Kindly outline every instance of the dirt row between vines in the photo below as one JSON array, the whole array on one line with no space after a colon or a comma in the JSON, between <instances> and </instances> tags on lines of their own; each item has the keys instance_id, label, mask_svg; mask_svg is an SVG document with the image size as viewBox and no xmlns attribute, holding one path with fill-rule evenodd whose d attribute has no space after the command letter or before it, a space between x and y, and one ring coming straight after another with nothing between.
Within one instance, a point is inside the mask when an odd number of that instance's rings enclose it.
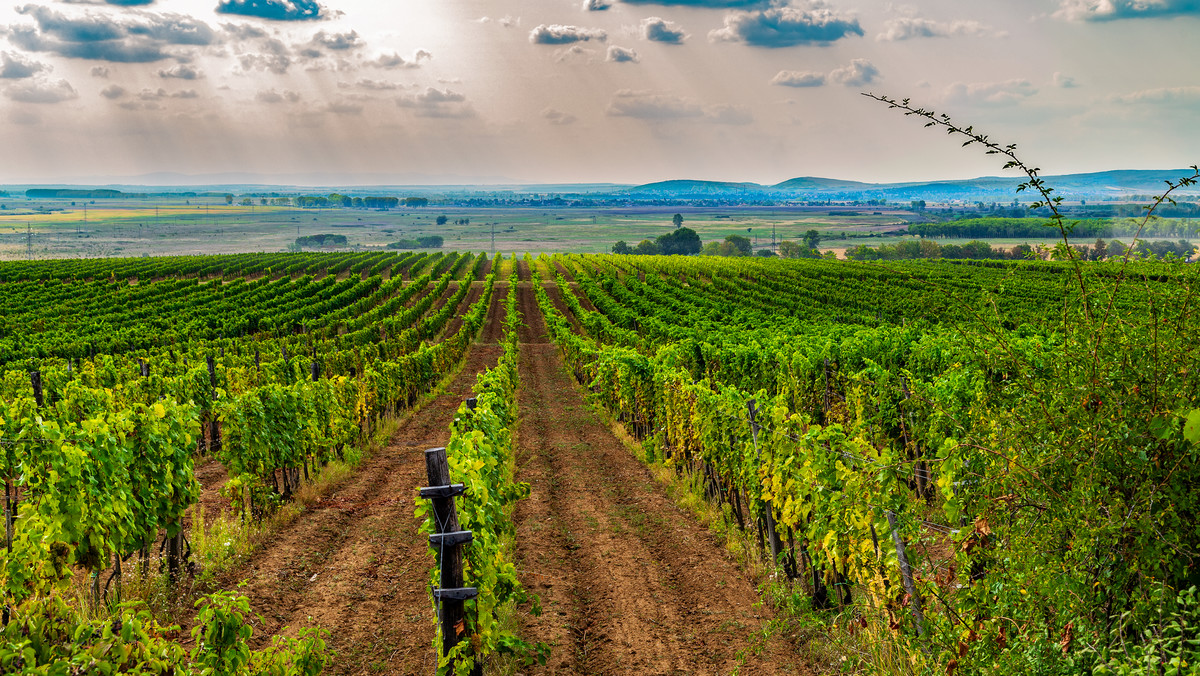
<instances>
[{"instance_id":1,"label":"dirt row between vines","mask_svg":"<svg viewBox=\"0 0 1200 676\"><path fill-rule=\"evenodd\" d=\"M222 513L230 509L230 499L220 493L228 479L228 472L224 465L214 457L210 456L195 466L194 473L201 487L201 493L197 504L203 507L206 523L210 524ZM483 283L477 281L462 303L459 311L447 324L443 332L443 337L453 337L461 327L464 314L482 295ZM425 316L431 316L441 309L457 291L459 282L451 282L446 289L433 303ZM410 308L419 302L427 292L417 294L405 304L405 308ZM507 285L497 282L494 289L494 294L507 294ZM190 529L194 511L185 518L185 527ZM499 341L499 336L482 341L495 343ZM502 317L496 323L502 334ZM490 270L490 261L486 267ZM490 328L490 323L484 330Z\"/></svg>"},{"instance_id":2,"label":"dirt row between vines","mask_svg":"<svg viewBox=\"0 0 1200 676\"><path fill-rule=\"evenodd\" d=\"M461 401L470 395L477 373L496 364L501 351L496 342L502 333L504 285L497 284L480 342L470 348L464 366L443 393L408 417L388 445L365 460L350 477L261 547L244 565L225 576L221 586L230 589L245 580L239 592L250 598L253 611L263 618L251 642L256 647L266 646L273 634L294 635L298 627L319 625L330 632L327 644L338 656L325 673L333 675L432 673L435 659L432 647L434 631L427 579L431 564L426 537L417 533L420 523L414 516L416 489L426 483L424 449L446 444L449 424Z\"/></svg>"},{"instance_id":3,"label":"dirt row between vines","mask_svg":"<svg viewBox=\"0 0 1200 676\"><path fill-rule=\"evenodd\" d=\"M517 505L516 565L525 587L540 596L545 612L539 617L523 616L521 632L526 639L552 644L549 664L522 672L532 674L728 674L738 667L750 674L808 673L803 659L781 637L755 642L772 618L746 573L733 562L713 535L674 504L650 473L595 414L568 375L554 345L550 343L530 283L520 285L520 306L525 317L520 368L520 418L517 429L518 479L531 483L531 496ZM557 289L547 289L558 307Z\"/></svg>"}]
</instances>

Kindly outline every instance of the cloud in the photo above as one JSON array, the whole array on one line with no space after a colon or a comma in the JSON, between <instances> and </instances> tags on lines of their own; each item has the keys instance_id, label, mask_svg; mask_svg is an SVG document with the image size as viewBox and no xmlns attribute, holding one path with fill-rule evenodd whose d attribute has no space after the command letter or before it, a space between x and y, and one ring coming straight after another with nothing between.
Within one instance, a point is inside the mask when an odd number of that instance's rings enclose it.
<instances>
[{"instance_id":1,"label":"cloud","mask_svg":"<svg viewBox=\"0 0 1200 676\"><path fill-rule=\"evenodd\" d=\"M583 5L583 11L603 11L607 10L611 7L611 3L607 0L584 0Z\"/></svg>"},{"instance_id":2,"label":"cloud","mask_svg":"<svg viewBox=\"0 0 1200 676\"><path fill-rule=\"evenodd\" d=\"M824 85L826 81L826 76L822 73L810 71L787 71L781 70L776 75L769 83L773 85L799 88L808 87L816 87Z\"/></svg>"},{"instance_id":3,"label":"cloud","mask_svg":"<svg viewBox=\"0 0 1200 676\"><path fill-rule=\"evenodd\" d=\"M428 60L432 59L432 54L424 50L417 50L411 60L406 60L397 53L387 54L382 54L375 59L364 62L364 66L388 70L406 68L417 68L423 60Z\"/></svg>"},{"instance_id":4,"label":"cloud","mask_svg":"<svg viewBox=\"0 0 1200 676\"><path fill-rule=\"evenodd\" d=\"M261 27L248 24L241 24L225 23L220 26L229 36L237 41L244 41L269 37L269 33Z\"/></svg>"},{"instance_id":5,"label":"cloud","mask_svg":"<svg viewBox=\"0 0 1200 676\"><path fill-rule=\"evenodd\" d=\"M102 97L112 100L124 97L127 93L127 90L123 87L115 83L104 88L100 93Z\"/></svg>"},{"instance_id":6,"label":"cloud","mask_svg":"<svg viewBox=\"0 0 1200 676\"><path fill-rule=\"evenodd\" d=\"M282 41L273 38L261 41L260 46L262 52L242 54L238 56L239 64L243 72L256 71L267 71L277 74L285 74L292 63L288 47Z\"/></svg>"},{"instance_id":7,"label":"cloud","mask_svg":"<svg viewBox=\"0 0 1200 676\"><path fill-rule=\"evenodd\" d=\"M313 0L222 0L216 9L217 13L224 14L247 16L276 21L304 21L328 18L328 13L323 7Z\"/></svg>"},{"instance_id":8,"label":"cloud","mask_svg":"<svg viewBox=\"0 0 1200 676\"><path fill-rule=\"evenodd\" d=\"M1003 106L1014 105L1038 92L1028 80L1022 79L1012 79L1003 82L981 83L954 83L945 89L945 98L948 103L956 105L977 106Z\"/></svg>"},{"instance_id":9,"label":"cloud","mask_svg":"<svg viewBox=\"0 0 1200 676\"><path fill-rule=\"evenodd\" d=\"M110 74L110 69L106 66L95 66L91 68L90 72L93 77L97 77L107 79Z\"/></svg>"},{"instance_id":10,"label":"cloud","mask_svg":"<svg viewBox=\"0 0 1200 676\"><path fill-rule=\"evenodd\" d=\"M404 85L393 82L363 78L354 83L342 82L338 82L338 87L342 89L348 89L355 88L373 91L392 91L404 88Z\"/></svg>"},{"instance_id":11,"label":"cloud","mask_svg":"<svg viewBox=\"0 0 1200 676\"><path fill-rule=\"evenodd\" d=\"M735 11L726 15L723 28L711 31L708 38L712 41L743 42L752 46L768 48L780 48L801 45L825 45L851 35L863 36L863 31L856 17L836 13L822 2L814 0L804 8L787 6L770 8L758 11Z\"/></svg>"},{"instance_id":12,"label":"cloud","mask_svg":"<svg viewBox=\"0 0 1200 676\"><path fill-rule=\"evenodd\" d=\"M1055 72L1053 76L1052 84L1056 87L1065 89L1078 87L1074 77L1073 77L1060 72Z\"/></svg>"},{"instance_id":13,"label":"cloud","mask_svg":"<svg viewBox=\"0 0 1200 676\"><path fill-rule=\"evenodd\" d=\"M542 117L548 121L551 125L564 126L574 123L577 119L574 115L551 108L548 108L542 111Z\"/></svg>"},{"instance_id":14,"label":"cloud","mask_svg":"<svg viewBox=\"0 0 1200 676\"><path fill-rule=\"evenodd\" d=\"M67 4L103 4L119 6L137 6L153 4L154 0L61 0Z\"/></svg>"},{"instance_id":15,"label":"cloud","mask_svg":"<svg viewBox=\"0 0 1200 676\"><path fill-rule=\"evenodd\" d=\"M338 115L344 115L357 116L362 114L364 108L361 104L357 104L346 102L330 102L322 109L326 112Z\"/></svg>"},{"instance_id":16,"label":"cloud","mask_svg":"<svg viewBox=\"0 0 1200 676\"><path fill-rule=\"evenodd\" d=\"M671 44L682 44L687 36L681 27L674 23L655 16L644 19L640 25L642 37L647 40Z\"/></svg>"},{"instance_id":17,"label":"cloud","mask_svg":"<svg viewBox=\"0 0 1200 676\"><path fill-rule=\"evenodd\" d=\"M199 69L187 64L180 64L167 69L161 69L157 71L160 78L169 79L194 80L203 79L204 75Z\"/></svg>"},{"instance_id":18,"label":"cloud","mask_svg":"<svg viewBox=\"0 0 1200 676\"><path fill-rule=\"evenodd\" d=\"M867 60L862 58L852 60L847 66L835 69L829 73L829 81L853 87L862 86L876 80L881 72Z\"/></svg>"},{"instance_id":19,"label":"cloud","mask_svg":"<svg viewBox=\"0 0 1200 676\"><path fill-rule=\"evenodd\" d=\"M329 50L340 51L355 49L365 45L356 31L353 30L347 33L327 33L324 31L318 31L312 38L312 44L322 46Z\"/></svg>"},{"instance_id":20,"label":"cloud","mask_svg":"<svg viewBox=\"0 0 1200 676\"><path fill-rule=\"evenodd\" d=\"M199 98L198 91L191 89L187 89L174 92L169 92L161 87L156 90L148 89L144 89L137 95L137 99L141 101L157 101L170 98L179 99L194 99ZM113 96L108 96L102 92L107 98L119 98L125 94L123 88L120 93L117 93Z\"/></svg>"},{"instance_id":21,"label":"cloud","mask_svg":"<svg viewBox=\"0 0 1200 676\"><path fill-rule=\"evenodd\" d=\"M989 34L990 29L980 22L971 20L958 20L946 22L941 22L929 19L912 17L900 17L888 20L884 24L884 31L875 36L877 41L900 41L918 38L925 38L963 36L980 36Z\"/></svg>"},{"instance_id":22,"label":"cloud","mask_svg":"<svg viewBox=\"0 0 1200 676\"><path fill-rule=\"evenodd\" d=\"M627 4L648 4L668 6L683 6L701 8L715 8L719 9L757 7L764 7L770 4L770 0L622 0Z\"/></svg>"},{"instance_id":23,"label":"cloud","mask_svg":"<svg viewBox=\"0 0 1200 676\"><path fill-rule=\"evenodd\" d=\"M603 42L607 39L607 34L604 30L583 28L578 26L554 24L541 24L532 30L529 35L530 42L535 44L554 45L568 44L577 42L595 40Z\"/></svg>"},{"instance_id":24,"label":"cloud","mask_svg":"<svg viewBox=\"0 0 1200 676\"><path fill-rule=\"evenodd\" d=\"M6 96L12 100L27 103L52 104L79 98L79 93L65 80L60 80L53 82L46 80L34 80L22 82L11 86L5 91Z\"/></svg>"},{"instance_id":25,"label":"cloud","mask_svg":"<svg viewBox=\"0 0 1200 676\"><path fill-rule=\"evenodd\" d=\"M1179 86L1181 87L1156 88L1143 90L1124 95L1113 97L1112 100L1117 103L1135 105L1139 104L1162 105L1185 105L1191 107L1200 105L1200 86Z\"/></svg>"},{"instance_id":26,"label":"cloud","mask_svg":"<svg viewBox=\"0 0 1200 676\"><path fill-rule=\"evenodd\" d=\"M670 94L630 90L626 89L617 91L604 113L611 117L626 117L649 121L685 120L704 121L727 124L746 124L752 120L751 116L744 108L726 105L710 106L706 107L692 101Z\"/></svg>"},{"instance_id":27,"label":"cloud","mask_svg":"<svg viewBox=\"0 0 1200 676\"><path fill-rule=\"evenodd\" d=\"M613 45L608 47L607 54L607 61L621 63L631 62L636 63L641 61L636 51Z\"/></svg>"},{"instance_id":28,"label":"cloud","mask_svg":"<svg viewBox=\"0 0 1200 676\"><path fill-rule=\"evenodd\" d=\"M414 114L419 117L436 118L464 118L473 117L475 113L468 103L464 95L448 90L440 90L430 87L423 92L412 96L399 97L396 101L399 107L413 110Z\"/></svg>"},{"instance_id":29,"label":"cloud","mask_svg":"<svg viewBox=\"0 0 1200 676\"><path fill-rule=\"evenodd\" d=\"M1184 15L1200 15L1200 0L1061 0L1059 9L1053 16L1071 21L1099 21Z\"/></svg>"},{"instance_id":30,"label":"cloud","mask_svg":"<svg viewBox=\"0 0 1200 676\"><path fill-rule=\"evenodd\" d=\"M255 99L257 102L272 104L285 102L295 103L300 101L301 97L299 93L289 90L285 90L281 93L272 88L268 90L261 90L256 94Z\"/></svg>"},{"instance_id":31,"label":"cloud","mask_svg":"<svg viewBox=\"0 0 1200 676\"><path fill-rule=\"evenodd\" d=\"M705 116L708 121L719 124L742 125L753 123L753 117L749 111L744 107L724 104L707 107Z\"/></svg>"},{"instance_id":32,"label":"cloud","mask_svg":"<svg viewBox=\"0 0 1200 676\"><path fill-rule=\"evenodd\" d=\"M23 79L31 77L38 73L51 70L48 65L24 58L21 54L6 52L0 52L0 79Z\"/></svg>"},{"instance_id":33,"label":"cloud","mask_svg":"<svg viewBox=\"0 0 1200 676\"><path fill-rule=\"evenodd\" d=\"M218 40L215 31L204 22L188 16L134 11L118 15L102 15L89 12L79 16L67 16L50 8L36 5L25 5L16 9L21 14L30 16L37 26L9 26L9 41L28 51L47 52L70 58L132 63L152 62L173 58L184 62L188 57L170 49L177 46L209 46Z\"/></svg>"},{"instance_id":34,"label":"cloud","mask_svg":"<svg viewBox=\"0 0 1200 676\"><path fill-rule=\"evenodd\" d=\"M520 16L515 18L510 15L506 15L503 17L495 19L485 16L477 20L480 24L485 24L494 22L505 28L509 28L515 26L519 26L521 22Z\"/></svg>"}]
</instances>

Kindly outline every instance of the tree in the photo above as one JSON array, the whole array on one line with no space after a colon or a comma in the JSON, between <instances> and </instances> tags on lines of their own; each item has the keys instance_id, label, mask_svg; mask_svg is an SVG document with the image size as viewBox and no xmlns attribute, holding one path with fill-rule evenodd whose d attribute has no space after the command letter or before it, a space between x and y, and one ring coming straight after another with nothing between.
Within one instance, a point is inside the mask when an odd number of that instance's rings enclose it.
<instances>
[{"instance_id":1,"label":"tree","mask_svg":"<svg viewBox=\"0 0 1200 676\"><path fill-rule=\"evenodd\" d=\"M810 229L803 235L803 244L806 249L812 250L817 248L821 239L820 233L814 229Z\"/></svg>"},{"instance_id":2,"label":"tree","mask_svg":"<svg viewBox=\"0 0 1200 676\"><path fill-rule=\"evenodd\" d=\"M443 215L439 215L436 219L436 225L445 225L448 220L447 216Z\"/></svg>"},{"instance_id":3,"label":"tree","mask_svg":"<svg viewBox=\"0 0 1200 676\"><path fill-rule=\"evenodd\" d=\"M253 201L250 197L246 197L241 200L240 204L243 206L251 206L253 205Z\"/></svg>"},{"instance_id":4,"label":"tree","mask_svg":"<svg viewBox=\"0 0 1200 676\"><path fill-rule=\"evenodd\" d=\"M1019 244L1010 249L1009 257L1013 259L1020 259L1022 260L1030 258L1034 252L1033 248L1027 244Z\"/></svg>"},{"instance_id":5,"label":"tree","mask_svg":"<svg viewBox=\"0 0 1200 676\"><path fill-rule=\"evenodd\" d=\"M623 240L619 240L611 249L614 254L628 255L633 253L633 249Z\"/></svg>"},{"instance_id":6,"label":"tree","mask_svg":"<svg viewBox=\"0 0 1200 676\"><path fill-rule=\"evenodd\" d=\"M781 257L790 258L800 258L802 255L802 249L801 245L793 241L785 240L780 242L778 246L779 254Z\"/></svg>"},{"instance_id":7,"label":"tree","mask_svg":"<svg viewBox=\"0 0 1200 676\"><path fill-rule=\"evenodd\" d=\"M1107 246L1107 257L1117 257L1125 255L1125 245L1119 240L1114 239L1109 242Z\"/></svg>"},{"instance_id":8,"label":"tree","mask_svg":"<svg viewBox=\"0 0 1200 676\"><path fill-rule=\"evenodd\" d=\"M658 245L653 241L647 239L642 241L634 248L633 253L637 255L658 255L660 252Z\"/></svg>"},{"instance_id":9,"label":"tree","mask_svg":"<svg viewBox=\"0 0 1200 676\"><path fill-rule=\"evenodd\" d=\"M925 210L926 206L926 202L923 200L911 200L911 211L921 211Z\"/></svg>"},{"instance_id":10,"label":"tree","mask_svg":"<svg viewBox=\"0 0 1200 676\"><path fill-rule=\"evenodd\" d=\"M683 216L679 213L675 213L672 218L673 223L675 228L679 228L683 225L684 220Z\"/></svg>"},{"instance_id":11,"label":"tree","mask_svg":"<svg viewBox=\"0 0 1200 676\"><path fill-rule=\"evenodd\" d=\"M1091 260L1098 261L1102 260L1106 257L1107 251L1107 243L1102 239L1098 238L1095 243L1090 258Z\"/></svg>"},{"instance_id":12,"label":"tree","mask_svg":"<svg viewBox=\"0 0 1200 676\"><path fill-rule=\"evenodd\" d=\"M232 194L225 194L224 196L226 204L229 205L233 204L234 197Z\"/></svg>"},{"instance_id":13,"label":"tree","mask_svg":"<svg viewBox=\"0 0 1200 676\"><path fill-rule=\"evenodd\" d=\"M737 235L728 235L725 239L725 241L732 245L739 253L734 255L751 255L752 251L752 246L750 241L748 238Z\"/></svg>"},{"instance_id":14,"label":"tree","mask_svg":"<svg viewBox=\"0 0 1200 676\"><path fill-rule=\"evenodd\" d=\"M689 228L680 227L675 230L656 239L656 243L663 255L691 255L699 253L701 249L701 241L697 233Z\"/></svg>"}]
</instances>

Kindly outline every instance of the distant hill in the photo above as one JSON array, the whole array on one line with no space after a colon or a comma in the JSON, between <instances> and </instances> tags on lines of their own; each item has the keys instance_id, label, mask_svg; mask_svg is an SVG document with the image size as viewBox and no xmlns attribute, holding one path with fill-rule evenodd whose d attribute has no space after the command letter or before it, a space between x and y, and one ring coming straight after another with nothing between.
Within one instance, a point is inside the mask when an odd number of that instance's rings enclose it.
<instances>
[{"instance_id":1,"label":"distant hill","mask_svg":"<svg viewBox=\"0 0 1200 676\"><path fill-rule=\"evenodd\" d=\"M798 177L769 186L751 183L687 180L662 181L625 189L622 194L659 197L728 199L757 195L762 197L825 200L863 199L914 200L950 200L1009 201L1017 196L1016 189L1023 179L997 176L967 179L893 183L873 183L818 177ZM1057 194L1070 199L1096 199L1142 194L1157 194L1165 188L1165 181L1174 180L1193 173L1186 169L1172 170L1122 170L1049 176L1044 177ZM1200 187L1181 189L1180 194L1200 195Z\"/></svg>"},{"instance_id":2,"label":"distant hill","mask_svg":"<svg viewBox=\"0 0 1200 676\"><path fill-rule=\"evenodd\" d=\"M771 186L771 190L782 191L821 190L863 190L877 188L881 185L853 181L815 177L798 177Z\"/></svg>"},{"instance_id":3,"label":"distant hill","mask_svg":"<svg viewBox=\"0 0 1200 676\"><path fill-rule=\"evenodd\" d=\"M691 180L670 180L646 184L626 189L621 192L645 195L667 195L675 197L688 196L711 196L742 195L749 192L759 193L770 189L759 184L747 182L743 183Z\"/></svg>"}]
</instances>

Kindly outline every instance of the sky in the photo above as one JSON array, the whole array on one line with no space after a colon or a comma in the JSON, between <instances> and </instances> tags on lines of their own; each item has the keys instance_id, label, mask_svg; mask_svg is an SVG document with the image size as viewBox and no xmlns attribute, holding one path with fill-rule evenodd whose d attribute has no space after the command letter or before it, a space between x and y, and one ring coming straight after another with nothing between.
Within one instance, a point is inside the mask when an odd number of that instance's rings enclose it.
<instances>
[{"instance_id":1,"label":"sky","mask_svg":"<svg viewBox=\"0 0 1200 676\"><path fill-rule=\"evenodd\" d=\"M208 178L237 173L279 182L450 183L637 183L679 178L773 183L803 175L881 182L1003 175L1000 163L860 94L884 94L943 112L1005 143L1016 143L1024 159L1049 174L1125 169L1173 169L1200 161L1200 0L919 0L902 4L855 0L246 0L21 0L0 10L0 182L114 182L166 172Z\"/></svg>"}]
</instances>

